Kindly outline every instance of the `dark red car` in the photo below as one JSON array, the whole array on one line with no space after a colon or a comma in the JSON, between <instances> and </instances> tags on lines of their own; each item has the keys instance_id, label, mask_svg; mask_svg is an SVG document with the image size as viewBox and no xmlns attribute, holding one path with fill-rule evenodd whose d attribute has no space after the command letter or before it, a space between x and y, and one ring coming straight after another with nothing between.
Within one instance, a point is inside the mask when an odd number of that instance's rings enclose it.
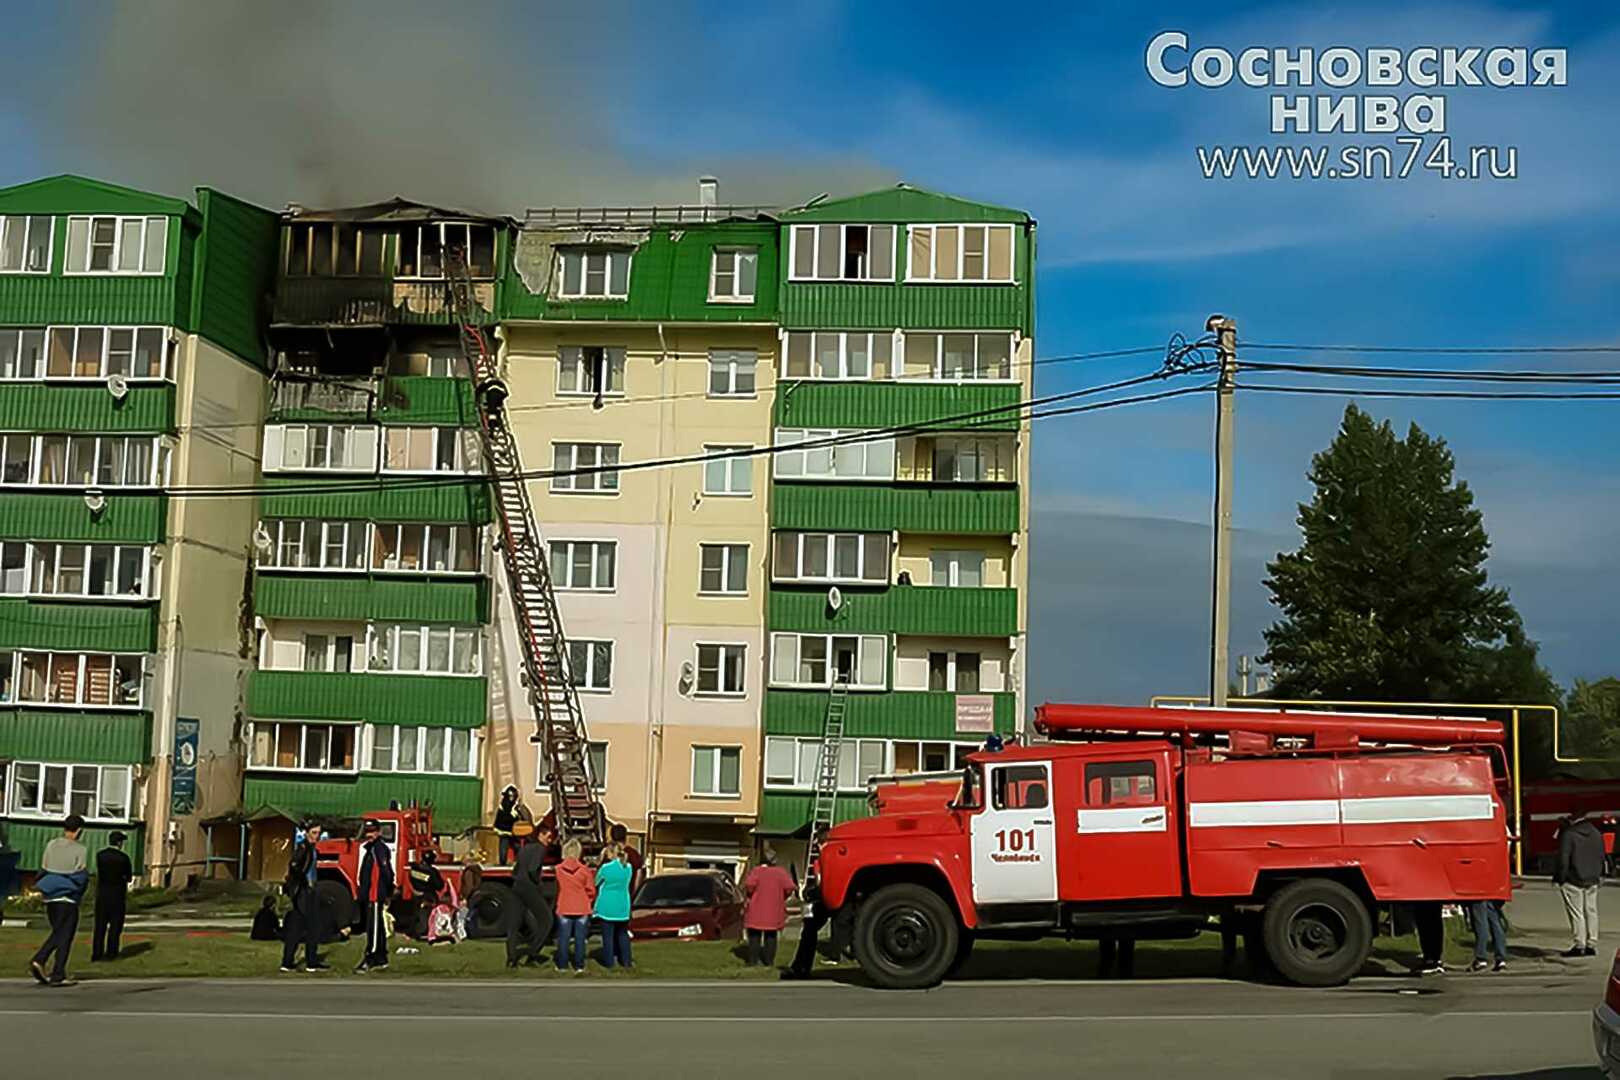
<instances>
[{"instance_id":1,"label":"dark red car","mask_svg":"<svg viewBox=\"0 0 1620 1080\"><path fill-rule=\"evenodd\" d=\"M690 940L736 939L741 936L744 905L742 894L731 878L721 871L695 870L664 873L647 878L633 899L630 929L636 940L667 938Z\"/></svg>"}]
</instances>

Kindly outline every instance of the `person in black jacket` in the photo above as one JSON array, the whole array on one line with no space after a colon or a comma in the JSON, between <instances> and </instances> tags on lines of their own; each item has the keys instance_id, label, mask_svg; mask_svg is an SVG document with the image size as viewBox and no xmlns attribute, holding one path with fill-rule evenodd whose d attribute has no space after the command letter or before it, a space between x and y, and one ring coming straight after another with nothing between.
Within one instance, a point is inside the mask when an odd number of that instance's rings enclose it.
<instances>
[{"instance_id":1,"label":"person in black jacket","mask_svg":"<svg viewBox=\"0 0 1620 1080\"><path fill-rule=\"evenodd\" d=\"M96 892L92 944L92 962L117 959L120 951L121 934L125 923L128 889L133 877L132 862L122 849L128 836L119 830L109 836L109 846L98 852L96 858Z\"/></svg>"},{"instance_id":2,"label":"person in black jacket","mask_svg":"<svg viewBox=\"0 0 1620 1080\"><path fill-rule=\"evenodd\" d=\"M283 928L283 953L281 972L298 971L297 952L300 943L304 945L306 970L325 970L329 966L320 960L318 950L324 927L316 888L317 874L316 848L322 832L320 824L310 823L296 839L283 889L292 904Z\"/></svg>"},{"instance_id":3,"label":"person in black jacket","mask_svg":"<svg viewBox=\"0 0 1620 1080\"><path fill-rule=\"evenodd\" d=\"M550 935L552 919L550 910L540 891L541 874L547 859L552 833L542 831L519 847L512 877L512 892L516 909L507 916L507 967L516 967L520 961L535 962Z\"/></svg>"},{"instance_id":4,"label":"person in black jacket","mask_svg":"<svg viewBox=\"0 0 1620 1080\"><path fill-rule=\"evenodd\" d=\"M363 973L374 968L386 968L389 963L387 935L384 916L386 907L394 892L394 875L391 851L381 835L381 825L377 822L368 820L362 828L363 854L357 881L358 897L364 905L364 920L366 936L366 952L354 971Z\"/></svg>"},{"instance_id":5,"label":"person in black jacket","mask_svg":"<svg viewBox=\"0 0 1620 1080\"><path fill-rule=\"evenodd\" d=\"M1553 880L1560 888L1572 934L1572 947L1561 955L1571 958L1595 956L1598 933L1598 898L1605 856L1603 837L1596 825L1580 813L1569 817L1559 835L1559 845Z\"/></svg>"}]
</instances>

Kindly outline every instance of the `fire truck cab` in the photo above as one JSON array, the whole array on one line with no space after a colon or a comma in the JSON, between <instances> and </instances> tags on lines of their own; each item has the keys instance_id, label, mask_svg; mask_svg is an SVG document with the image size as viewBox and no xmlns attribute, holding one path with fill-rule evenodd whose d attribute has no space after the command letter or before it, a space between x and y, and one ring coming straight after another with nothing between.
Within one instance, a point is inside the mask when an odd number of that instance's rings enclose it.
<instances>
[{"instance_id":1,"label":"fire truck cab","mask_svg":"<svg viewBox=\"0 0 1620 1080\"><path fill-rule=\"evenodd\" d=\"M836 826L827 836L816 871L822 902L832 911L855 906L855 952L864 970L879 986L932 986L964 960L976 937L1191 937L1216 917L1233 920L1284 977L1302 985L1333 985L1356 975L1368 956L1379 906L1404 902L1457 902L1510 896L1501 726L1489 721L1048 705L1036 711L1038 732L1085 740L1018 746L971 756L956 799L942 809L892 812Z\"/></svg>"}]
</instances>

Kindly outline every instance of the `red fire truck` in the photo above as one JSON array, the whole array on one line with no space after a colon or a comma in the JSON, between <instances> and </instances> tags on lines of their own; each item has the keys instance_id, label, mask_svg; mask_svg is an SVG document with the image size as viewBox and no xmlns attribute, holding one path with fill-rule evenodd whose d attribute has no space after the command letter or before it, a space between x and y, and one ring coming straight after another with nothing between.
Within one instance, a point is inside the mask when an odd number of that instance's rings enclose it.
<instances>
[{"instance_id":1,"label":"red fire truck","mask_svg":"<svg viewBox=\"0 0 1620 1080\"><path fill-rule=\"evenodd\" d=\"M1510 896L1502 726L1493 720L1048 704L1036 710L1036 731L1057 741L971 755L956 799L942 809L893 812L833 827L814 868L822 902L833 911L855 906L855 952L867 976L882 987L913 988L935 984L964 960L975 938L1191 936L1217 917L1233 920L1285 978L1302 985L1337 985L1356 974L1367 959L1379 907L1402 902L1457 902Z\"/></svg>"},{"instance_id":2,"label":"red fire truck","mask_svg":"<svg viewBox=\"0 0 1620 1080\"><path fill-rule=\"evenodd\" d=\"M1609 779L1586 779L1568 776L1556 776L1522 786L1522 800L1526 866L1539 873L1550 873L1557 857L1559 833L1565 820L1572 815L1581 814L1591 819L1602 830L1607 861L1613 871L1616 823L1620 818L1620 781Z\"/></svg>"}]
</instances>

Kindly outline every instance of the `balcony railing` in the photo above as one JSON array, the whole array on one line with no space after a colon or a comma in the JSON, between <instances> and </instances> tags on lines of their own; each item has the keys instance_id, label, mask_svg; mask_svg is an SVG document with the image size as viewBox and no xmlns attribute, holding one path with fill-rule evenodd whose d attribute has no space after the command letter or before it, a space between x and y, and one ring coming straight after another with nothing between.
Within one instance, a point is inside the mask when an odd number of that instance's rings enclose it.
<instances>
[{"instance_id":1,"label":"balcony railing","mask_svg":"<svg viewBox=\"0 0 1620 1080\"><path fill-rule=\"evenodd\" d=\"M322 381L305 381L294 378L274 380L271 390L270 413L276 415L306 410L312 412L342 414L369 414L381 384L376 380L350 379L342 382Z\"/></svg>"},{"instance_id":2,"label":"balcony railing","mask_svg":"<svg viewBox=\"0 0 1620 1080\"><path fill-rule=\"evenodd\" d=\"M437 324L451 322L444 280L403 281L390 278L279 278L272 319L278 325L376 326L402 324ZM484 316L493 322L494 282L477 282L473 289L474 300Z\"/></svg>"}]
</instances>

